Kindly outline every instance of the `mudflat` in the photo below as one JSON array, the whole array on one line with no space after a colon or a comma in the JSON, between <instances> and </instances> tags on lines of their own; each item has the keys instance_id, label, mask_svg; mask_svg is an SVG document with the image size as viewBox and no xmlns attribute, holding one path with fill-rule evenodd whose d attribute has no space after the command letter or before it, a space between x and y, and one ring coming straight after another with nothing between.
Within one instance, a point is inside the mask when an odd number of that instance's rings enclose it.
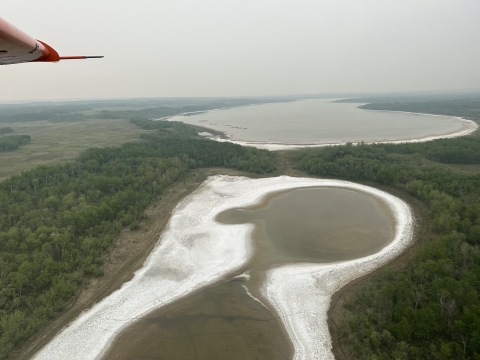
<instances>
[{"instance_id":1,"label":"mudflat","mask_svg":"<svg viewBox=\"0 0 480 360\"><path fill-rule=\"evenodd\" d=\"M106 354L105 359L140 360L154 360L229 359L233 360L256 359L291 359L292 351L288 337L282 330L281 321L265 307L251 299L242 287L242 280L225 282L205 289L192 296L180 300L169 306L159 309L127 329L118 337L110 351Z\"/></svg>"},{"instance_id":2,"label":"mudflat","mask_svg":"<svg viewBox=\"0 0 480 360\"><path fill-rule=\"evenodd\" d=\"M252 206L225 210L215 219L222 224L253 224L252 238L254 251L250 260L236 274L151 313L127 328L117 337L104 359L128 360L161 359L291 359L293 354L292 344L276 311L262 295L260 289L267 270L287 264L302 262L325 263L354 259L378 252L394 238L395 219L389 206L383 200L364 192L338 187L311 187L293 189L272 193L263 198L261 202Z\"/></svg>"},{"instance_id":3,"label":"mudflat","mask_svg":"<svg viewBox=\"0 0 480 360\"><path fill-rule=\"evenodd\" d=\"M261 203L251 207L232 209L219 214L217 221L224 223L231 224L254 223L256 228L253 232L254 244L259 248L269 247L268 252L262 251L262 260L267 255L275 262L283 263L303 261L330 262L354 259L378 252L382 248L393 238L395 220L387 204L370 194L345 188L322 187L320 188L304 188L285 191L268 195Z\"/></svg>"}]
</instances>

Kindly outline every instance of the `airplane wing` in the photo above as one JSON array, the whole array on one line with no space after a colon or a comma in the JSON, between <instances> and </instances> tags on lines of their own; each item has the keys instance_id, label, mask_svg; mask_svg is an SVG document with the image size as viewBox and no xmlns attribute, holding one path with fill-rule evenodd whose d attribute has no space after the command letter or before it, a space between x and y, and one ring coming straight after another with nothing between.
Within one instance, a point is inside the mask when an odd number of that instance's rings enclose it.
<instances>
[{"instance_id":1,"label":"airplane wing","mask_svg":"<svg viewBox=\"0 0 480 360\"><path fill-rule=\"evenodd\" d=\"M61 60L99 58L103 58L103 56L61 56L51 47L42 41L36 40L6 21L0 18L0 65L5 65L29 62L57 62Z\"/></svg>"}]
</instances>

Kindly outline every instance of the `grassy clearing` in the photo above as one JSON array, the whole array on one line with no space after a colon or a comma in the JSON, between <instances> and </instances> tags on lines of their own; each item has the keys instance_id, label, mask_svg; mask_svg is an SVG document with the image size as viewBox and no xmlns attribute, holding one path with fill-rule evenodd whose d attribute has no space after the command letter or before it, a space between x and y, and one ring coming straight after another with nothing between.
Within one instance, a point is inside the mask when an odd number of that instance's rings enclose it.
<instances>
[{"instance_id":1,"label":"grassy clearing","mask_svg":"<svg viewBox=\"0 0 480 360\"><path fill-rule=\"evenodd\" d=\"M139 141L139 134L150 132L132 124L127 120L109 119L93 120L64 123L55 123L43 121L16 123L11 126L17 135L31 135L31 143L15 151L0 154L0 181L34 167L41 165L50 165L63 163L74 160L81 152L89 148L95 147L118 146L126 142Z\"/></svg>"}]
</instances>

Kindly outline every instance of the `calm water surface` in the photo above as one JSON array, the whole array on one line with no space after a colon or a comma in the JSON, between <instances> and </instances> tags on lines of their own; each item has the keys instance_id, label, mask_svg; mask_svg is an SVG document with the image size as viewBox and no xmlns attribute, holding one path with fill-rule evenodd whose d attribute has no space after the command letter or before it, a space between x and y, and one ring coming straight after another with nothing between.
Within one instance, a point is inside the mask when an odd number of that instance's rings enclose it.
<instances>
[{"instance_id":1,"label":"calm water surface","mask_svg":"<svg viewBox=\"0 0 480 360\"><path fill-rule=\"evenodd\" d=\"M253 238L254 252L250 261L237 273L212 286L203 289L166 307L161 308L124 330L116 340L105 359L131 360L147 360L174 359L178 360L247 359L292 359L292 345L276 312L262 296L259 290L268 269L295 262L315 262L320 263L353 259L377 252L393 239L395 226L394 217L388 205L382 200L364 192L334 187L317 187L290 190L271 194L254 206L227 210L217 216L217 221L226 225L250 223L254 225Z\"/></svg>"},{"instance_id":2,"label":"calm water surface","mask_svg":"<svg viewBox=\"0 0 480 360\"><path fill-rule=\"evenodd\" d=\"M215 129L230 134L232 140L260 143L303 144L316 144L346 142L398 140L404 140L453 133L461 129L462 125L461 121L448 117L409 114L396 112L369 111L357 108L359 104L345 103L333 103L331 99L316 99L285 103L276 103L241 107L208 112L187 116L177 116L170 119Z\"/></svg>"},{"instance_id":3,"label":"calm water surface","mask_svg":"<svg viewBox=\"0 0 480 360\"><path fill-rule=\"evenodd\" d=\"M271 264L280 264L303 261L316 262L329 262L354 259L376 253L392 240L394 235L394 219L388 206L381 200L364 192L341 188L320 187L297 189L267 196L262 203L251 207L232 209L219 214L217 221L228 224L254 223L256 228L253 232L254 243L261 254L258 259L254 258L256 262L265 262L267 258L272 260Z\"/></svg>"}]
</instances>

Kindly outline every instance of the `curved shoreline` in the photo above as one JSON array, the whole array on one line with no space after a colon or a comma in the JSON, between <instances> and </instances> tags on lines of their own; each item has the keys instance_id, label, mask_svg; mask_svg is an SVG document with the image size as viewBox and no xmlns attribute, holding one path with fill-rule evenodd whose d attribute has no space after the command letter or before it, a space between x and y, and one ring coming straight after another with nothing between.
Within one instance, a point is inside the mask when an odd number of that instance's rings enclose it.
<instances>
[{"instance_id":1,"label":"curved shoreline","mask_svg":"<svg viewBox=\"0 0 480 360\"><path fill-rule=\"evenodd\" d=\"M380 190L345 181L307 178L296 178L285 176L274 178L254 179L219 175L208 179L193 193L182 200L176 208L168 225L155 248L146 260L143 268L136 272L133 279L89 310L83 313L34 357L38 359L78 359L81 353L84 360L101 358L118 333L142 316L179 298L228 276L232 276L249 259L251 252L250 225L221 225L213 220L218 213L229 208L248 205L257 202L267 194L279 190L313 186L333 186L351 188L382 197L392 208L397 219L397 229L395 239L377 254L359 260L325 265L313 264L291 265L269 271L266 287L268 298L282 316L283 321L295 345L295 359L325 359L323 348L331 354L331 344L326 319L331 291L340 287L357 276L360 263L363 272L367 272L383 263L400 252L410 243L413 220L408 206L399 199ZM326 274L324 282L329 292L326 298L322 298L320 311L324 317L317 326L316 340L320 336L323 340L318 344L322 348L311 353L308 336L312 335L308 322L303 331L291 314L300 315L313 309L308 305L301 314L285 305L285 291L292 295L291 289L278 288L278 279L285 280L284 275L309 283L317 284L320 273ZM292 307L304 306L305 299L297 299L293 301ZM327 276L338 270L342 277L336 280ZM302 349L306 343L309 347L309 358ZM310 301L317 300L308 288ZM309 314L307 318L300 316L304 320L316 320ZM235 239L240 241L218 241L221 239ZM354 268L354 274L345 274ZM313 270L313 275L305 272Z\"/></svg>"},{"instance_id":2,"label":"curved shoreline","mask_svg":"<svg viewBox=\"0 0 480 360\"><path fill-rule=\"evenodd\" d=\"M414 220L411 210L405 202L394 196L380 190L359 184L354 184L354 188L381 198L391 207L397 221L395 237L393 241L376 254L353 260L329 264L295 264L284 266L270 270L267 274L267 280L261 290L279 313L294 344L295 351L294 360L303 360L316 359L334 360L331 336L328 325L328 312L332 296L339 290L352 281L367 274L401 254L410 244L412 240Z\"/></svg>"},{"instance_id":3,"label":"curved shoreline","mask_svg":"<svg viewBox=\"0 0 480 360\"><path fill-rule=\"evenodd\" d=\"M440 139L459 137L469 135L476 131L479 126L475 121L459 117L434 114L409 112L403 111L377 110L364 109L360 109L367 111L390 112L406 113L415 115L441 117L451 118L460 121L462 125L459 130L443 134L433 134L418 138L380 139L372 141L364 142L365 144L392 143L390 144L412 143L425 142ZM317 148L329 146L346 145L347 143L351 143L355 145L362 143L362 141L342 141L334 142L295 144L276 143L264 142L257 142L234 139L231 134L224 132L224 136L208 136L210 139L221 142L229 142L240 145L254 147L260 149L273 151L290 150L295 150L307 148ZM206 129L210 129L215 132L222 132L202 125Z\"/></svg>"}]
</instances>

